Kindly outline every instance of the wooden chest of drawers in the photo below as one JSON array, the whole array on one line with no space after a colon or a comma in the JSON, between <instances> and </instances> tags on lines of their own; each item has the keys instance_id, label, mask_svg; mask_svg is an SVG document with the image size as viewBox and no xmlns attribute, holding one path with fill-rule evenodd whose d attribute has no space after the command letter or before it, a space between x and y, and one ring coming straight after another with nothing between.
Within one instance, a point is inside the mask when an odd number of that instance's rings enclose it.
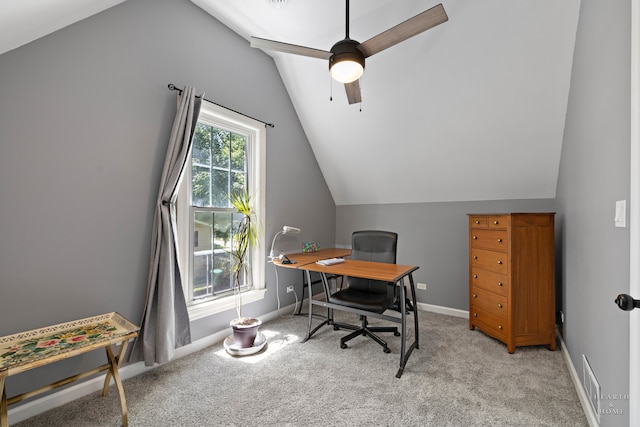
<instances>
[{"instance_id":1,"label":"wooden chest of drawers","mask_svg":"<svg viewBox=\"0 0 640 427\"><path fill-rule=\"evenodd\" d=\"M469 214L469 326L472 330L476 328L506 344L508 352L512 354L517 346L540 345L546 344L550 350L555 350L556 343L555 330L555 290L554 213L509 213L505 214Z\"/></svg>"}]
</instances>

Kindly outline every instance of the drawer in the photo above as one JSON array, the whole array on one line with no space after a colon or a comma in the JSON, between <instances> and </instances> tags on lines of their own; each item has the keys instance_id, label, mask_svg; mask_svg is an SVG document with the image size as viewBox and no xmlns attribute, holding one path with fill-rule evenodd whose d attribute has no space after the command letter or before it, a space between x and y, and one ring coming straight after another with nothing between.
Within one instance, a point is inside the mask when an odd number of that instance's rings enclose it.
<instances>
[{"instance_id":1,"label":"drawer","mask_svg":"<svg viewBox=\"0 0 640 427\"><path fill-rule=\"evenodd\" d=\"M508 287L507 276L502 274L496 273L491 271L478 268L472 268L470 282L471 280L471 285L506 297L507 295Z\"/></svg>"},{"instance_id":2,"label":"drawer","mask_svg":"<svg viewBox=\"0 0 640 427\"><path fill-rule=\"evenodd\" d=\"M477 327L487 334L505 342L509 334L508 325L505 319L502 319L489 312L478 307L470 311L470 323Z\"/></svg>"},{"instance_id":3,"label":"drawer","mask_svg":"<svg viewBox=\"0 0 640 427\"><path fill-rule=\"evenodd\" d=\"M507 254L503 252L499 252L482 249L472 248L470 255L470 261L472 268L477 267L503 274L507 274Z\"/></svg>"},{"instance_id":4,"label":"drawer","mask_svg":"<svg viewBox=\"0 0 640 427\"><path fill-rule=\"evenodd\" d=\"M505 215L502 215L498 216L491 216L487 217L487 227L490 229L506 229L508 225L509 220L509 216Z\"/></svg>"},{"instance_id":5,"label":"drawer","mask_svg":"<svg viewBox=\"0 0 640 427\"><path fill-rule=\"evenodd\" d=\"M469 219L470 228L487 228L487 217L485 216L470 216Z\"/></svg>"},{"instance_id":6,"label":"drawer","mask_svg":"<svg viewBox=\"0 0 640 427\"><path fill-rule=\"evenodd\" d=\"M482 309L506 321L507 317L507 298L503 296L492 293L480 288L472 286L470 302L472 311L477 308Z\"/></svg>"},{"instance_id":7,"label":"drawer","mask_svg":"<svg viewBox=\"0 0 640 427\"><path fill-rule=\"evenodd\" d=\"M506 230L473 229L470 234L470 243L472 247L482 248L506 252L508 247L508 235Z\"/></svg>"}]
</instances>

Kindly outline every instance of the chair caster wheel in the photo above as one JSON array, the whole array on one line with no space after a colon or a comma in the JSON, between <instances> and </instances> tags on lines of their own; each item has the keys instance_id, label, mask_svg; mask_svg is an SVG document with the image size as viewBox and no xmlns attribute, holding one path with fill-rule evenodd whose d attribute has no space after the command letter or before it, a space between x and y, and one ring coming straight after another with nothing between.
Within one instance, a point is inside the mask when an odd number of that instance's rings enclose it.
<instances>
[{"instance_id":1,"label":"chair caster wheel","mask_svg":"<svg viewBox=\"0 0 640 427\"><path fill-rule=\"evenodd\" d=\"M386 346L383 350L384 353L389 353L392 351L387 347Z\"/></svg>"},{"instance_id":2,"label":"chair caster wheel","mask_svg":"<svg viewBox=\"0 0 640 427\"><path fill-rule=\"evenodd\" d=\"M341 343L340 346L341 349L346 349L347 347L348 346L344 343Z\"/></svg>"},{"instance_id":3,"label":"chair caster wheel","mask_svg":"<svg viewBox=\"0 0 640 427\"><path fill-rule=\"evenodd\" d=\"M398 337L398 336L402 335L398 332L394 332L394 336Z\"/></svg>"}]
</instances>

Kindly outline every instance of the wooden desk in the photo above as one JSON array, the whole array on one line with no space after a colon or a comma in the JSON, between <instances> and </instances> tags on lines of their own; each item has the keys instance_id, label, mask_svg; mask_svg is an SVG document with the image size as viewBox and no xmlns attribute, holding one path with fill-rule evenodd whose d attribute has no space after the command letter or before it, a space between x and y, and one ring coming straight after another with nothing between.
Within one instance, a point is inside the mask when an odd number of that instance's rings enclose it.
<instances>
[{"instance_id":1,"label":"wooden desk","mask_svg":"<svg viewBox=\"0 0 640 427\"><path fill-rule=\"evenodd\" d=\"M304 265L298 268L305 270L308 275L312 272L320 273L323 281L325 296L325 301L309 299L309 308L308 333L303 342L307 341L318 330L325 325L333 323L333 309L345 311L367 316L374 317L401 324L401 340L400 365L396 377L400 378L408 360L414 348L419 348L418 312L414 309L414 342L406 349L406 297L404 283L404 278L409 277L413 306L417 307L414 282L412 273L420 267L348 259L344 262L327 266L312 263ZM400 319L388 315L375 313L335 304L329 303L329 288L327 275L339 275L356 277L395 283L400 289L400 302L401 315ZM312 330L313 305L319 305L328 308L327 318L322 323ZM311 296L311 285L310 276L308 276L309 293Z\"/></svg>"},{"instance_id":2,"label":"wooden desk","mask_svg":"<svg viewBox=\"0 0 640 427\"><path fill-rule=\"evenodd\" d=\"M117 313L113 312L101 315L2 337L0 337L0 390L2 395L0 403L0 427L8 427L8 406L28 398L102 371L107 371L102 393L105 397L112 376L119 392L122 412L122 426L128 426L128 414L124 391L118 370L129 341L137 336L139 328ZM107 358L107 363L94 369L64 379L32 391L7 399L5 381L7 377L58 361L84 353L105 347ZM120 345L120 349L115 356L111 345Z\"/></svg>"}]
</instances>

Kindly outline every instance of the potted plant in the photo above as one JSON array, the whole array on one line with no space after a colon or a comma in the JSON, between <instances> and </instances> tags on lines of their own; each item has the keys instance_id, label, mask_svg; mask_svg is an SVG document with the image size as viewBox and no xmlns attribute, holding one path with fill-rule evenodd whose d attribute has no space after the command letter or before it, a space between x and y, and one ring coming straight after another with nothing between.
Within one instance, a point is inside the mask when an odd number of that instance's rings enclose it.
<instances>
[{"instance_id":1,"label":"potted plant","mask_svg":"<svg viewBox=\"0 0 640 427\"><path fill-rule=\"evenodd\" d=\"M244 190L233 192L228 198L230 203L242 216L237 225L235 232L232 237L229 253L231 257L231 268L237 317L230 322L235 343L239 348L248 348L253 346L261 321L256 318L242 316L242 303L241 286L244 279L250 276L251 265L248 252L252 245L258 244L258 226L255 214L252 210L250 196Z\"/></svg>"}]
</instances>

